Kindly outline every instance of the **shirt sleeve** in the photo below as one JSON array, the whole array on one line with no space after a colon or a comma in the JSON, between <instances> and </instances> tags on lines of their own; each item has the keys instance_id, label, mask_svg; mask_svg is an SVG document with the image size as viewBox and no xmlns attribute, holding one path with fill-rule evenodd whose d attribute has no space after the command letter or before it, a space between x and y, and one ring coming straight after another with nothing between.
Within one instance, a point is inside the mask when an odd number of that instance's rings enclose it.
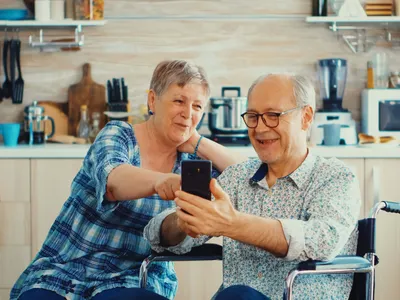
<instances>
[{"instance_id":1,"label":"shirt sleeve","mask_svg":"<svg viewBox=\"0 0 400 300\"><path fill-rule=\"evenodd\" d=\"M98 199L97 208L98 211L103 212L114 209L118 206L119 202L117 201L108 201L105 196L108 177L112 170L118 166L124 164L130 164L129 157L129 143L135 142L131 126L129 124L119 121L112 121L107 124L99 133L90 150L90 159L92 163L91 170L91 175L95 182L96 188L96 199Z\"/></svg>"},{"instance_id":2,"label":"shirt sleeve","mask_svg":"<svg viewBox=\"0 0 400 300\"><path fill-rule=\"evenodd\" d=\"M184 254L191 251L192 247L199 246L203 244L208 241L212 237L206 236L201 236L197 238L193 238L188 236L180 243L174 246L168 247L164 247L160 245L160 238L161 226L165 218L176 211L174 207L173 209L166 210L151 219L149 223L145 226L144 231L144 238L149 241L152 249L158 253L167 250L173 253L178 254Z\"/></svg>"},{"instance_id":3,"label":"shirt sleeve","mask_svg":"<svg viewBox=\"0 0 400 300\"><path fill-rule=\"evenodd\" d=\"M303 261L308 259L319 260L328 260L332 259L338 255L346 244L356 225L359 217L361 199L358 181L353 173L348 170L335 175L318 189L316 191L307 210L309 217L307 221L288 219L280 219L286 239L289 246L287 256L283 259L288 261L297 260Z\"/></svg>"}]
</instances>

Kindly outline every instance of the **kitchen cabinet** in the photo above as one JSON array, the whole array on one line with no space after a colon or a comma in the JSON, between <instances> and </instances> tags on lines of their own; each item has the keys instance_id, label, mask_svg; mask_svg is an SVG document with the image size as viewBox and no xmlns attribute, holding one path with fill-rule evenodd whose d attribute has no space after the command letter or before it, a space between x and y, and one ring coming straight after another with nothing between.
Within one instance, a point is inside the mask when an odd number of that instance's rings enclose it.
<instances>
[{"instance_id":1,"label":"kitchen cabinet","mask_svg":"<svg viewBox=\"0 0 400 300\"><path fill-rule=\"evenodd\" d=\"M376 299L400 299L400 287L399 283L400 273L400 215L390 213L382 212L378 215L376 232L377 236L376 247L380 262L376 269ZM400 170L400 159L365 159L365 205L368 212L374 205L374 192L378 192L380 197L379 201L389 201L400 202L400 193L398 189Z\"/></svg>"},{"instance_id":2,"label":"kitchen cabinet","mask_svg":"<svg viewBox=\"0 0 400 300\"><path fill-rule=\"evenodd\" d=\"M73 179L79 170L82 164L82 159L35 159L31 161L31 174L32 186L31 190L32 212L32 257L34 257L43 243L52 225L60 211L64 203L67 199L70 193L70 186Z\"/></svg>"},{"instance_id":3,"label":"kitchen cabinet","mask_svg":"<svg viewBox=\"0 0 400 300\"><path fill-rule=\"evenodd\" d=\"M0 299L9 299L9 293L11 288L19 276L30 262L31 241L30 192L29 159L0 159Z\"/></svg>"}]
</instances>

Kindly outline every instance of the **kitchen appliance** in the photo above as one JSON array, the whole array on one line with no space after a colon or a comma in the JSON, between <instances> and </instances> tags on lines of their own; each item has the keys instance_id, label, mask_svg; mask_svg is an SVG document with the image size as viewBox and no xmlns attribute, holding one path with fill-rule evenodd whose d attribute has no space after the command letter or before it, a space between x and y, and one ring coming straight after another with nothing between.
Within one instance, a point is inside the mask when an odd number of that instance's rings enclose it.
<instances>
[{"instance_id":1,"label":"kitchen appliance","mask_svg":"<svg viewBox=\"0 0 400 300\"><path fill-rule=\"evenodd\" d=\"M350 112L342 107L342 102L345 88L347 73L347 60L332 58L331 59L318 60L318 75L320 86L320 92L323 102L323 108L319 110L315 113L315 118L311 129L310 140L310 144L320 145L324 145L324 125L331 124L341 124L340 135L340 144L343 145L357 144L357 139L356 124L352 117Z\"/></svg>"},{"instance_id":2,"label":"kitchen appliance","mask_svg":"<svg viewBox=\"0 0 400 300\"><path fill-rule=\"evenodd\" d=\"M362 114L361 127L361 131L366 134L374 136L393 136L400 140L400 89L366 89L362 91L362 99L361 108Z\"/></svg>"},{"instance_id":3,"label":"kitchen appliance","mask_svg":"<svg viewBox=\"0 0 400 300\"><path fill-rule=\"evenodd\" d=\"M27 144L31 145L36 144L43 144L47 139L52 137L55 131L55 124L53 118L48 116L44 115L44 108L38 105L37 101L35 101L30 105L24 108L24 138ZM51 124L51 133L47 135L45 133L45 122L50 120Z\"/></svg>"},{"instance_id":4,"label":"kitchen appliance","mask_svg":"<svg viewBox=\"0 0 400 300\"><path fill-rule=\"evenodd\" d=\"M222 144L250 144L247 128L240 115L245 112L247 107L247 97L242 97L240 87L222 87L221 97L212 97L210 106L211 110L208 115L208 123L211 134L211 139ZM233 91L237 93L237 96L230 97L225 95L227 91Z\"/></svg>"}]
</instances>

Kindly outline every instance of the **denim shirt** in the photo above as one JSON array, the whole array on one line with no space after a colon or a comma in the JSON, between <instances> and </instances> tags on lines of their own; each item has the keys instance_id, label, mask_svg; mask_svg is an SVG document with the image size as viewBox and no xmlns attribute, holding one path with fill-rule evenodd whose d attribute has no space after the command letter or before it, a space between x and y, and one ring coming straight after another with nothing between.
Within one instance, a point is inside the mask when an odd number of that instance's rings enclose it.
<instances>
[{"instance_id":1,"label":"denim shirt","mask_svg":"<svg viewBox=\"0 0 400 300\"><path fill-rule=\"evenodd\" d=\"M220 185L228 194L234 206L238 211L257 216L280 220L289 247L286 258L278 258L263 249L225 237L223 239L223 288L238 284L250 286L273 299L282 299L285 279L290 270L296 267L299 262L309 259L328 260L338 255L353 255L356 251L358 232L356 228L360 210L360 192L358 182L352 171L337 159L326 159L309 154L304 162L292 173L278 180L272 187L268 186L266 179L268 166L257 159L248 161L228 168L218 178ZM348 299L352 284L352 275L302 275L296 279L294 289L294 299ZM164 218L176 209L171 209L153 218L145 228L145 236L150 242L154 250L159 251L165 250L159 243L160 226ZM167 249L176 253L187 253L193 246L197 246L207 241L210 237L204 236L194 239L188 236L180 244Z\"/></svg>"}]
</instances>

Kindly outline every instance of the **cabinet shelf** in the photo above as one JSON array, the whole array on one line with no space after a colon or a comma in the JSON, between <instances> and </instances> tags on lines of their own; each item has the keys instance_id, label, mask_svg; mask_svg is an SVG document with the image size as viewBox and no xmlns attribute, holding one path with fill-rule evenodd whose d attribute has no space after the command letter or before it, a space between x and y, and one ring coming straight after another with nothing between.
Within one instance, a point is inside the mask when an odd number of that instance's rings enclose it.
<instances>
[{"instance_id":1,"label":"cabinet shelf","mask_svg":"<svg viewBox=\"0 0 400 300\"><path fill-rule=\"evenodd\" d=\"M17 29L19 31L22 29L39 29L39 35L38 39L32 35L29 36L29 45L34 48L38 48L42 51L50 48L54 49L69 48L79 48L84 45L84 36L82 30L84 26L90 27L97 26L103 26L108 22L105 20L65 20L57 21L53 20L45 21L30 20L10 21L6 21L0 21L0 28L4 28L6 32L7 28L13 30ZM43 30L46 29L54 29L56 28L74 28L74 35L71 39L70 38L71 42L59 42L45 41Z\"/></svg>"},{"instance_id":2,"label":"cabinet shelf","mask_svg":"<svg viewBox=\"0 0 400 300\"><path fill-rule=\"evenodd\" d=\"M306 22L314 24L326 24L332 32L336 33L337 37L343 39L347 46L351 49L353 53L366 52L374 46L382 42L388 43L392 47L400 47L400 39L393 38L392 35L395 31L398 33L400 28L400 16L378 16L356 17L341 17L337 16L317 17L309 17L306 17Z\"/></svg>"},{"instance_id":3,"label":"cabinet shelf","mask_svg":"<svg viewBox=\"0 0 400 300\"><path fill-rule=\"evenodd\" d=\"M94 26L103 26L108 22L105 20L68 20L54 21L56 20L43 21L29 20L13 21L5 20L7 21L0 20L0 27L10 27L14 28L16 27L20 28L33 27L38 28L61 27Z\"/></svg>"}]
</instances>

